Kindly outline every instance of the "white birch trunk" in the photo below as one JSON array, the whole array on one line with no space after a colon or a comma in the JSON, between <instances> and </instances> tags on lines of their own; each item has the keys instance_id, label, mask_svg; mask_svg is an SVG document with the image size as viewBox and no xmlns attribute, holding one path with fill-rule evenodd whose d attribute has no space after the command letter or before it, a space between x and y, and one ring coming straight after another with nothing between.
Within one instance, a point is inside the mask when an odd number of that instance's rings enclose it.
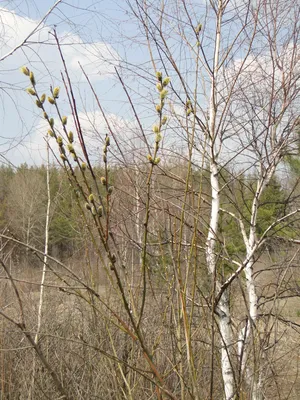
<instances>
[{"instance_id":1,"label":"white birch trunk","mask_svg":"<svg viewBox=\"0 0 300 400\"><path fill-rule=\"evenodd\" d=\"M36 344L38 343L39 337L42 321L42 315L44 295L44 288L47 265L48 256L49 238L49 232L50 210L51 203L50 188L50 173L49 150L49 144L47 138L47 163L46 174L47 196L47 207L46 211L45 232L45 237L44 254L42 274L40 288L40 292L38 309L38 313L37 326L34 342ZM28 398L31 399L34 392L35 377L36 369L36 357L34 353L33 367L31 387L30 388L30 392Z\"/></svg>"},{"instance_id":2,"label":"white birch trunk","mask_svg":"<svg viewBox=\"0 0 300 400\"><path fill-rule=\"evenodd\" d=\"M245 231L242 232L246 249L246 256L249 261L245 267L246 287L248 297L249 309L249 322L244 326L239 335L238 352L241 368L241 374L245 373L246 380L249 388L251 388L251 400L262 400L261 389L261 371L255 371L258 367L254 365L252 372L246 368L246 363L249 352L248 345L251 334L254 334L254 328L257 320L258 312L258 302L255 283L253 273L254 259L253 250L256 244L257 216L260 198L266 186L270 181L274 173L277 164L274 159L274 164L266 175L261 177L257 184L256 192L252 204L249 234L247 238Z\"/></svg>"},{"instance_id":3,"label":"white birch trunk","mask_svg":"<svg viewBox=\"0 0 300 400\"><path fill-rule=\"evenodd\" d=\"M216 279L216 270L217 266L216 257L216 245L220 207L220 199L219 174L217 162L216 139L216 130L215 132L217 113L217 89L219 56L221 36L221 27L223 12L223 2L220 0L218 2L218 11L217 20L213 71L211 77L211 88L209 108L209 145L210 167L211 197L211 211L209 228L206 245L206 260L208 269L212 279ZM219 328L221 336L221 365L225 396L225 400L233 399L235 392L234 376L231 364L230 357L231 348L233 343L232 332L232 327L230 314L229 301L227 290L222 295L216 310L219 317ZM218 281L213 283L218 291L221 286Z\"/></svg>"}]
</instances>

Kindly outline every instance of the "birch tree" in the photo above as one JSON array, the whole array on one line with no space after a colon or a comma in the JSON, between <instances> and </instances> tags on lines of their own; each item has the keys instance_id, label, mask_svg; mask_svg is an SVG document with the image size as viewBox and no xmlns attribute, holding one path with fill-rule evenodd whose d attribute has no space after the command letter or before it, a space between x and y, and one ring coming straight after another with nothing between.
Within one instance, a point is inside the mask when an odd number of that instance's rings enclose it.
<instances>
[{"instance_id":1,"label":"birch tree","mask_svg":"<svg viewBox=\"0 0 300 400\"><path fill-rule=\"evenodd\" d=\"M258 216L262 195L286 155L295 149L295 127L297 123L297 109L299 98L299 11L295 2L284 3L280 1L270 4L264 1L252 2L231 2L219 0L199 7L191 3L181 2L165 5L161 8L148 4L137 2L134 12L144 28L153 64L161 66L172 78L174 96L185 108L190 120L185 126L187 141L191 141L194 149L188 156L197 161L197 151L209 166L211 192L210 205L210 218L205 246L206 263L212 284L213 309L218 318L218 328L221 339L221 360L225 397L232 400L238 391L238 378L233 356L236 338L239 334L237 354L240 366L239 374L246 377L247 387L252 399L259 399L263 397L262 374L263 362L260 367L253 361L252 368L246 368L246 360L253 349L249 338L254 343L259 304L253 269L258 252L272 230L298 213L297 209L286 211L259 235L257 230ZM255 187L247 215L242 212L233 193L230 202L234 209L222 206L222 194L230 182L238 181L240 175L248 172L255 174ZM235 331L230 308L229 290L231 285L245 273L248 312L245 325L239 333ZM221 240L219 216L223 213L230 215L236 222L245 246L244 261L226 253L226 236ZM229 277L219 273L220 255L220 244L224 248L223 257L229 257L235 270ZM236 164L228 181L222 179L226 166ZM188 67L182 67L179 47L184 49Z\"/></svg>"},{"instance_id":2,"label":"birch tree","mask_svg":"<svg viewBox=\"0 0 300 400\"><path fill-rule=\"evenodd\" d=\"M78 301L82 320L69 335L69 325L60 335L48 335L54 347L61 338L72 357L72 361L60 346L59 360L66 368L51 367L48 361L52 356L28 332L22 309L22 300L15 285L15 291L22 313L22 325L3 311L1 315L20 329L35 350L60 395L66 398L102 396L106 398L211 399L217 398L258 400L266 396L283 397L275 376L286 332L276 328L281 323L297 329L298 325L293 319L279 313L279 301L298 295L297 286L282 286L299 251L294 249L299 233L299 210L295 196L297 185L282 183L288 157L298 153L299 53L298 46L299 10L296 2L236 1L221 0L205 2L172 1L167 3L136 1L128 2L128 11L140 30L133 39L146 47L149 57L141 65L133 65L125 59L116 70L116 81L128 101L128 113L132 118L129 135L125 136L125 124L119 132L104 107L84 68L82 72L105 124L105 133L94 132L102 146L101 169L93 165L67 63L57 31L51 32L60 55L63 87L52 86L47 94L40 91L38 75L25 65L22 70L29 84L27 91L47 125L50 146L73 191L78 212L82 219L81 234L86 242L79 270L24 242L8 235L1 235L4 239L34 251L42 259L53 280L49 286ZM257 266L265 254L274 259L279 276L272 291L264 293L262 273ZM95 283L95 275L100 269L106 273L108 296ZM70 109L69 115L62 114L60 94L65 91ZM279 254L271 250L274 242L282 252L288 242L291 246L282 263ZM64 302L63 318L73 313ZM134 135L138 135L141 146L134 148ZM88 252L94 252L97 260L93 266ZM8 279L16 283L3 264Z\"/></svg>"}]
</instances>

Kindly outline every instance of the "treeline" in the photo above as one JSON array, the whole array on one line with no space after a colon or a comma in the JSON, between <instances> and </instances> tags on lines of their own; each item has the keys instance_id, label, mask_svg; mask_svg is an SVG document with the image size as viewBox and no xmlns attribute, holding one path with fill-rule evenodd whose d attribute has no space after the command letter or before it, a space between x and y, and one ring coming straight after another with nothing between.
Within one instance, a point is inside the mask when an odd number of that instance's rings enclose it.
<instances>
[{"instance_id":1,"label":"treeline","mask_svg":"<svg viewBox=\"0 0 300 400\"><path fill-rule=\"evenodd\" d=\"M46 172L46 166L30 167L24 164L16 169L2 165L0 168L0 225L2 233L9 230L10 234L28 246L32 246L42 250L44 246L47 199ZM81 223L75 201L74 193L68 182L66 175L59 168L51 167L50 174L51 212L49 242L51 255L66 257L71 254L80 242L81 233L78 228ZM30 252L24 248L18 255L23 262L25 257L34 263L35 257L31 257Z\"/></svg>"},{"instance_id":2,"label":"treeline","mask_svg":"<svg viewBox=\"0 0 300 400\"><path fill-rule=\"evenodd\" d=\"M24 164L16 169L4 165L0 166L0 232L8 232L27 246L32 246L42 250L44 246L46 209L47 205L46 166L30 167ZM123 245L124 249L133 248L135 263L139 258L139 250L145 212L146 169L142 166L113 167L110 171L110 181L114 186L114 192L111 200L110 211L111 225L117 241ZM70 184L67 175L63 169L54 166L50 167L50 192L51 199L49 245L52 256L66 259L76 252L78 255L84 253L86 244L84 240L84 221L78 203L84 208L78 192ZM231 180L232 174L228 171L222 171L222 206L228 211L220 214L219 250L230 256L244 252L244 243L239 231L238 223L230 214L229 210L241 216L247 229L249 229L252 200L256 190L257 180L253 174L242 175L237 179ZM180 206L183 202L186 164L176 166L170 165L160 169L155 176L151 198L153 206L149 236L149 243L161 242L166 244L171 241L169 222L171 218L180 221L181 215ZM299 201L296 186L291 194L291 186L296 183L292 173L290 182L284 181L284 188L280 178L274 176L262 196L259 207L257 232L260 234ZM192 226L197 207L199 195L203 201L199 223L197 229L197 238L199 246L205 240L211 199L209 198L210 184L207 171L194 170L186 202L185 225L185 233L187 242L193 234ZM268 251L277 246L279 237L297 237L297 220L290 224L278 224L269 233L267 242ZM25 247L17 253L20 261L33 262L37 258L32 256L30 251ZM104 173L101 167L95 167L94 171L99 181ZM198 186L201 181L201 193ZM102 196L105 202L105 190Z\"/></svg>"}]
</instances>

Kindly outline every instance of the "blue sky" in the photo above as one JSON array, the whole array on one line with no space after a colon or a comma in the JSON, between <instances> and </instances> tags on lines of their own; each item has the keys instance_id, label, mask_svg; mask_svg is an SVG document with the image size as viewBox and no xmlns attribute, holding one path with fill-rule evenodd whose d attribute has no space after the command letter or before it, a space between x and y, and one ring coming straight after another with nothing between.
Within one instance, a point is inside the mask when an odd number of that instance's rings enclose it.
<instances>
[{"instance_id":1,"label":"blue sky","mask_svg":"<svg viewBox=\"0 0 300 400\"><path fill-rule=\"evenodd\" d=\"M60 74L63 68L51 31L56 27L63 52L73 84L84 132L95 161L101 158L102 144L107 128L87 83L82 75L78 62L84 67L111 122L115 133L130 157L130 149L141 144L133 137L141 135L123 88L116 76L114 68L122 64L121 74L136 106L144 127L151 135L151 127L156 121L155 104L158 95L155 89L154 70L150 61L145 36L128 8L126 0L87 1L63 0L51 14L26 45L0 63L0 162L9 161L15 165L25 162L29 164L42 163L45 159L45 135L47 128L33 100L25 91L29 84L28 78L20 73L19 68L24 65L35 71L39 93L49 93L49 86L62 86ZM173 57L184 77L184 81L190 86L190 93L193 97L195 85L197 81L197 97L203 120L207 117L207 110L210 85L204 62L196 69L195 56L197 47L195 35L183 7L176 9L179 3L169 0L163 31ZM0 1L0 58L20 43L36 26L55 1L21 0ZM226 87L238 69L246 53L251 34L251 23L231 48L233 37L243 25L243 16L248 15L243 0L234 0L238 7L235 11L233 0L224 18L221 53L231 49L223 70L224 83L220 82L220 98L226 98ZM239 81L243 88L267 98L269 82L270 56L263 33L256 38ZM205 55L211 65L214 48L215 26L215 15L211 8L206 6L203 0L194 0L190 12L193 24L204 23L200 38ZM186 94L173 67L162 51L161 56L171 77L173 90L168 95L168 112L185 115L184 106ZM169 123L166 137L173 141L172 146L168 143L170 154L184 145L187 152L187 134L178 125L186 122L185 116L174 128ZM228 133L228 147L224 147L227 159L230 150L236 158L236 149L241 145L240 136ZM62 113L70 116L70 109L63 89L58 103ZM155 7L154 1L151 16L158 24L161 13ZM281 72L277 70L275 76L281 86ZM47 113L55 118L51 106L47 105ZM286 14L283 18L285 25L289 19ZM153 45L154 58L159 56ZM288 46L284 53L288 60ZM182 99L177 100L176 89ZM156 67L162 68L159 60ZM264 112L265 105L259 112ZM278 52L282 50L279 43Z\"/></svg>"},{"instance_id":2,"label":"blue sky","mask_svg":"<svg viewBox=\"0 0 300 400\"><path fill-rule=\"evenodd\" d=\"M25 47L19 49L12 55L0 63L1 79L0 104L0 151L2 163L8 160L16 166L25 161L29 164L41 163L45 159L44 132L46 128L42 121L39 111L33 104L33 99L24 91L29 85L28 78L19 72L20 66L25 65L35 72L40 92L49 92L49 85L61 85L60 73L62 66L53 38L49 33L55 25L59 36L77 97L79 111L82 112L84 127L88 130L91 124L87 122L88 118L96 122L98 132L102 138L106 132L106 127L97 109L95 101L79 68L78 61L82 64L92 82L101 102L107 113L116 124L116 131L126 129L126 125L132 126L131 117L125 95L117 81L114 71L114 66L118 66L121 59L125 58L131 63L136 64L145 59L147 53L138 45L126 46L126 38L136 35L137 31L126 14L126 3L109 1L77 1L71 0L59 5L51 14ZM36 25L54 3L54 1L24 1L1 1L0 15L2 24L2 38L0 46L0 57L4 55L21 42ZM67 116L70 112L63 89L59 105Z\"/></svg>"}]
</instances>

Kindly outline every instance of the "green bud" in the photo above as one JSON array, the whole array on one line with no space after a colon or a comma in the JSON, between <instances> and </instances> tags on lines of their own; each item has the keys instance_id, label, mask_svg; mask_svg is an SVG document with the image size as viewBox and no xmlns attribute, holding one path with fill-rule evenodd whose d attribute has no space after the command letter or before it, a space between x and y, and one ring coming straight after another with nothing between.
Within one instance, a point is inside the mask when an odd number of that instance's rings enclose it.
<instances>
[{"instance_id":1,"label":"green bud","mask_svg":"<svg viewBox=\"0 0 300 400\"><path fill-rule=\"evenodd\" d=\"M67 124L67 118L68 117L64 116L62 118L62 124L65 125Z\"/></svg>"},{"instance_id":2,"label":"green bud","mask_svg":"<svg viewBox=\"0 0 300 400\"><path fill-rule=\"evenodd\" d=\"M56 140L59 146L63 146L63 140L61 136L58 136Z\"/></svg>"},{"instance_id":3,"label":"green bud","mask_svg":"<svg viewBox=\"0 0 300 400\"><path fill-rule=\"evenodd\" d=\"M202 29L202 25L200 22L195 29L196 34L199 34Z\"/></svg>"},{"instance_id":4,"label":"green bud","mask_svg":"<svg viewBox=\"0 0 300 400\"><path fill-rule=\"evenodd\" d=\"M105 144L103 147L103 153L106 154L107 152L107 147Z\"/></svg>"},{"instance_id":5,"label":"green bud","mask_svg":"<svg viewBox=\"0 0 300 400\"><path fill-rule=\"evenodd\" d=\"M52 129L54 125L54 119L52 118L50 118L49 123L51 127Z\"/></svg>"},{"instance_id":6,"label":"green bud","mask_svg":"<svg viewBox=\"0 0 300 400\"><path fill-rule=\"evenodd\" d=\"M110 140L109 136L106 136L105 140L106 146L110 146Z\"/></svg>"},{"instance_id":7,"label":"green bud","mask_svg":"<svg viewBox=\"0 0 300 400\"><path fill-rule=\"evenodd\" d=\"M164 125L165 125L168 119L167 116L164 116L162 119L161 124Z\"/></svg>"},{"instance_id":8,"label":"green bud","mask_svg":"<svg viewBox=\"0 0 300 400\"><path fill-rule=\"evenodd\" d=\"M43 112L43 115L45 119L48 119L48 114L45 112Z\"/></svg>"},{"instance_id":9,"label":"green bud","mask_svg":"<svg viewBox=\"0 0 300 400\"><path fill-rule=\"evenodd\" d=\"M42 108L42 103L38 100L36 100L36 104L38 108Z\"/></svg>"},{"instance_id":10,"label":"green bud","mask_svg":"<svg viewBox=\"0 0 300 400\"><path fill-rule=\"evenodd\" d=\"M157 104L156 107L155 106L157 112L160 113L162 109L162 108L161 104Z\"/></svg>"},{"instance_id":11,"label":"green bud","mask_svg":"<svg viewBox=\"0 0 300 400\"><path fill-rule=\"evenodd\" d=\"M157 83L156 86L157 89L160 93L163 89L163 88L161 84L162 83Z\"/></svg>"},{"instance_id":12,"label":"green bud","mask_svg":"<svg viewBox=\"0 0 300 400\"><path fill-rule=\"evenodd\" d=\"M55 100L51 97L49 95L48 100L48 102L53 105L54 103L55 105Z\"/></svg>"},{"instance_id":13,"label":"green bud","mask_svg":"<svg viewBox=\"0 0 300 400\"><path fill-rule=\"evenodd\" d=\"M157 79L160 80L162 79L162 73L158 71L157 70L156 75Z\"/></svg>"},{"instance_id":14,"label":"green bud","mask_svg":"<svg viewBox=\"0 0 300 400\"><path fill-rule=\"evenodd\" d=\"M192 113L192 109L188 108L190 109L187 109L186 114L188 116Z\"/></svg>"},{"instance_id":15,"label":"green bud","mask_svg":"<svg viewBox=\"0 0 300 400\"><path fill-rule=\"evenodd\" d=\"M71 130L68 134L68 139L70 143L73 143L74 141L74 136L72 131Z\"/></svg>"},{"instance_id":16,"label":"green bud","mask_svg":"<svg viewBox=\"0 0 300 400\"><path fill-rule=\"evenodd\" d=\"M92 214L95 216L97 215L97 214L96 210L94 206L92 206L91 209Z\"/></svg>"},{"instance_id":17,"label":"green bud","mask_svg":"<svg viewBox=\"0 0 300 400\"><path fill-rule=\"evenodd\" d=\"M91 193L88 198L90 202L93 202L94 200L94 195Z\"/></svg>"},{"instance_id":18,"label":"green bud","mask_svg":"<svg viewBox=\"0 0 300 400\"><path fill-rule=\"evenodd\" d=\"M101 216L102 218L103 213L103 209L102 206L99 206L97 211L100 218Z\"/></svg>"},{"instance_id":19,"label":"green bud","mask_svg":"<svg viewBox=\"0 0 300 400\"><path fill-rule=\"evenodd\" d=\"M54 137L54 132L52 130L48 130L48 132L47 132L50 137Z\"/></svg>"},{"instance_id":20,"label":"green bud","mask_svg":"<svg viewBox=\"0 0 300 400\"><path fill-rule=\"evenodd\" d=\"M43 104L44 103L46 98L46 94L42 94L42 96L40 98L41 103Z\"/></svg>"},{"instance_id":21,"label":"green bud","mask_svg":"<svg viewBox=\"0 0 300 400\"><path fill-rule=\"evenodd\" d=\"M111 187L108 187L107 192L108 190L108 194L112 194L113 190L113 186L109 186Z\"/></svg>"},{"instance_id":22,"label":"green bud","mask_svg":"<svg viewBox=\"0 0 300 400\"><path fill-rule=\"evenodd\" d=\"M147 158L150 163L153 163L153 159L151 155L149 154L148 153Z\"/></svg>"},{"instance_id":23,"label":"green bud","mask_svg":"<svg viewBox=\"0 0 300 400\"><path fill-rule=\"evenodd\" d=\"M28 88L26 89L27 93L28 93L33 96L36 96L36 93L34 89L32 88Z\"/></svg>"},{"instance_id":24,"label":"green bud","mask_svg":"<svg viewBox=\"0 0 300 400\"><path fill-rule=\"evenodd\" d=\"M29 76L30 74L30 70L26 67L24 66L20 68L20 70L24 75Z\"/></svg>"},{"instance_id":25,"label":"green bud","mask_svg":"<svg viewBox=\"0 0 300 400\"><path fill-rule=\"evenodd\" d=\"M54 99L58 98L59 96L60 88L59 87L55 87L53 90L53 95Z\"/></svg>"},{"instance_id":26,"label":"green bud","mask_svg":"<svg viewBox=\"0 0 300 400\"><path fill-rule=\"evenodd\" d=\"M155 142L158 143L162 140L162 136L161 133L157 133L155 137Z\"/></svg>"},{"instance_id":27,"label":"green bud","mask_svg":"<svg viewBox=\"0 0 300 400\"><path fill-rule=\"evenodd\" d=\"M34 75L32 71L30 71L29 76L30 81L33 86L35 86L36 83Z\"/></svg>"},{"instance_id":28,"label":"green bud","mask_svg":"<svg viewBox=\"0 0 300 400\"><path fill-rule=\"evenodd\" d=\"M106 185L106 178L105 177L101 177L100 180L102 185Z\"/></svg>"},{"instance_id":29,"label":"green bud","mask_svg":"<svg viewBox=\"0 0 300 400\"><path fill-rule=\"evenodd\" d=\"M60 158L64 161L62 162L66 162L67 161L67 157L63 154L60 154Z\"/></svg>"},{"instance_id":30,"label":"green bud","mask_svg":"<svg viewBox=\"0 0 300 400\"><path fill-rule=\"evenodd\" d=\"M169 92L165 89L160 92L160 97L162 100L165 99L168 93Z\"/></svg>"},{"instance_id":31,"label":"green bud","mask_svg":"<svg viewBox=\"0 0 300 400\"><path fill-rule=\"evenodd\" d=\"M159 126L155 125L153 125L152 129L154 133L159 133L160 129L159 130Z\"/></svg>"},{"instance_id":32,"label":"green bud","mask_svg":"<svg viewBox=\"0 0 300 400\"><path fill-rule=\"evenodd\" d=\"M67 146L68 151L71 153L75 153L74 146L73 148L72 144L69 143Z\"/></svg>"},{"instance_id":33,"label":"green bud","mask_svg":"<svg viewBox=\"0 0 300 400\"><path fill-rule=\"evenodd\" d=\"M85 171L87 167L86 163L83 162L81 165L82 170Z\"/></svg>"},{"instance_id":34,"label":"green bud","mask_svg":"<svg viewBox=\"0 0 300 400\"><path fill-rule=\"evenodd\" d=\"M162 83L164 87L168 85L169 84L171 80L170 77L166 77L166 79L165 77Z\"/></svg>"},{"instance_id":35,"label":"green bud","mask_svg":"<svg viewBox=\"0 0 300 400\"><path fill-rule=\"evenodd\" d=\"M160 157L159 157L155 158L155 159L153 163L154 165L158 165L160 161Z\"/></svg>"}]
</instances>

